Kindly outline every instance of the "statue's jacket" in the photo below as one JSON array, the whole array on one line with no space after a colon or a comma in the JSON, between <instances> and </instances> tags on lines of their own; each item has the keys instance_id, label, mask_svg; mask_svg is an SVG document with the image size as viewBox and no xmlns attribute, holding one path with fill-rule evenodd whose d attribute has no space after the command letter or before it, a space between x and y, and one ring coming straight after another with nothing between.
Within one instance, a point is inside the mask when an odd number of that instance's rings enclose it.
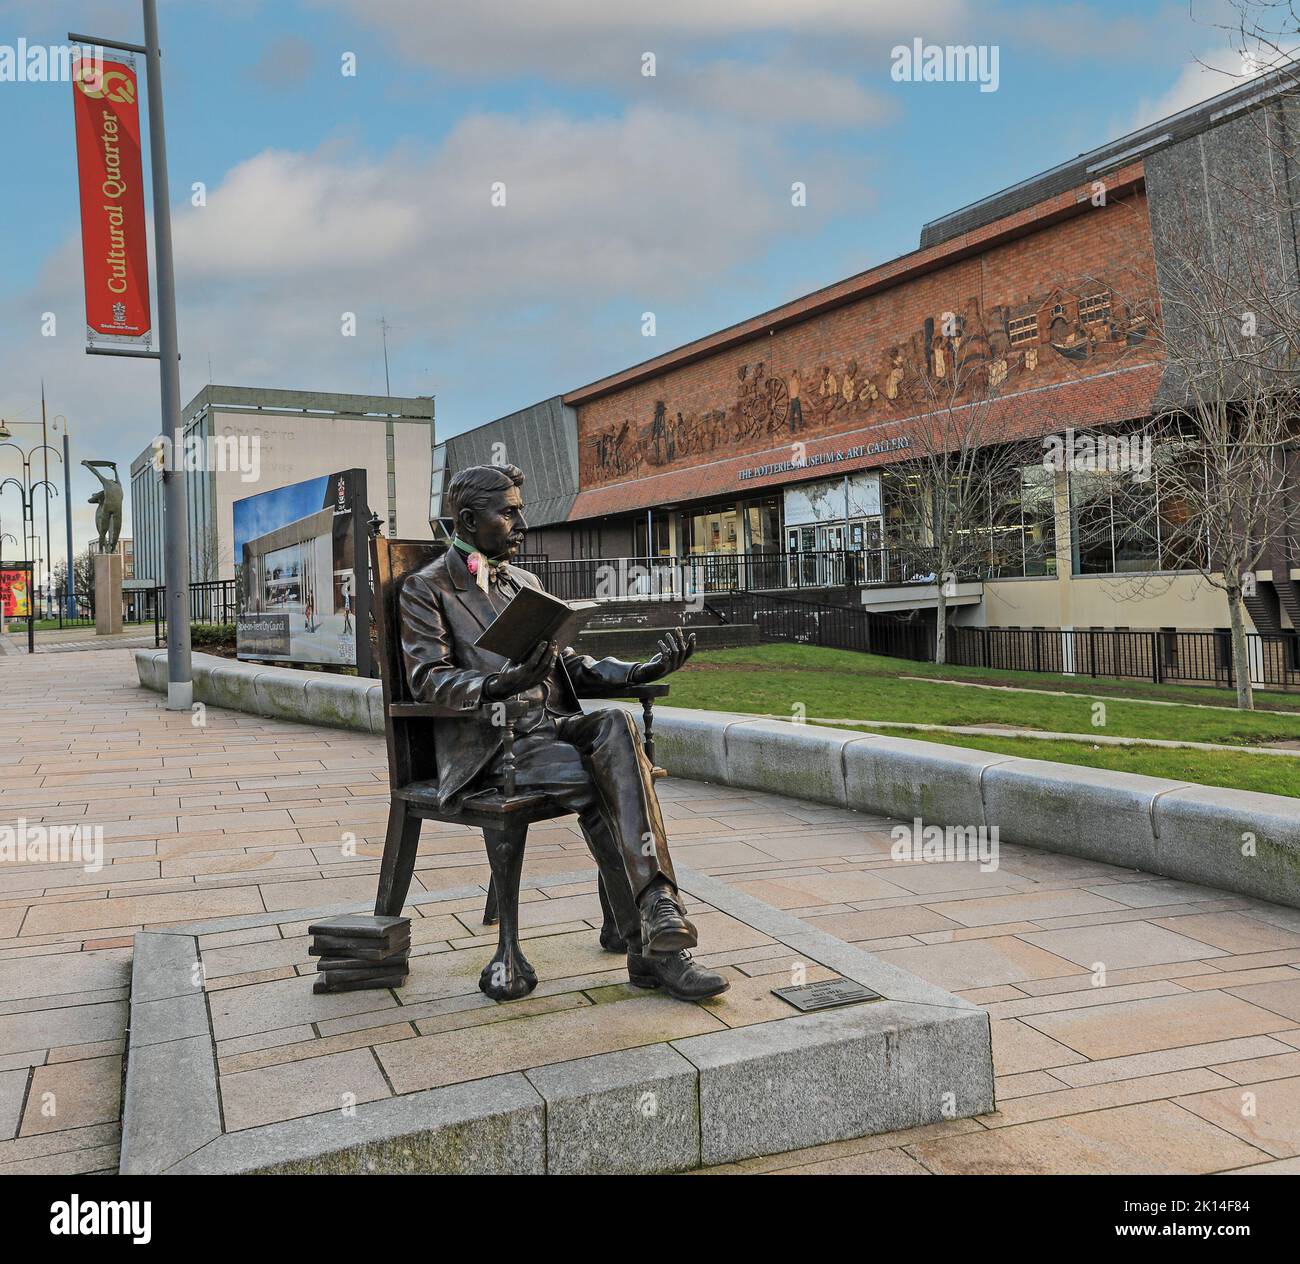
<instances>
[{"instance_id":1,"label":"statue's jacket","mask_svg":"<svg viewBox=\"0 0 1300 1264\"><path fill-rule=\"evenodd\" d=\"M503 727L492 723L491 708L481 694L486 678L508 666L506 658L475 647L475 641L497 613L469 573L462 553L450 548L430 564L407 577L399 598L402 655L412 699L465 713L464 717L434 719L435 757L439 776L439 806L445 809L491 763L504 742ZM597 660L562 647L555 669L545 682L517 696L530 705L517 727L522 733L536 728L546 715L573 715L581 712L578 696L597 695L628 685L635 664L612 658ZM508 565L507 573L516 585L542 589L532 572Z\"/></svg>"}]
</instances>

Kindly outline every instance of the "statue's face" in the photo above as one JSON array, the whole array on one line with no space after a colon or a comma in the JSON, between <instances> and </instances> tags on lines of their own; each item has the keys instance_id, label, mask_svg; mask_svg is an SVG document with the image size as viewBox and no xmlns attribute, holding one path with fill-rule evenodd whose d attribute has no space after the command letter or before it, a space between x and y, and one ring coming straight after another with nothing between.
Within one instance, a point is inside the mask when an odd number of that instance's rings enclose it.
<instances>
[{"instance_id":1,"label":"statue's face","mask_svg":"<svg viewBox=\"0 0 1300 1264\"><path fill-rule=\"evenodd\" d=\"M478 508L462 510L458 527L461 536L489 558L513 558L522 546L527 525L522 508L522 495L518 487L511 486L504 490L489 494Z\"/></svg>"}]
</instances>

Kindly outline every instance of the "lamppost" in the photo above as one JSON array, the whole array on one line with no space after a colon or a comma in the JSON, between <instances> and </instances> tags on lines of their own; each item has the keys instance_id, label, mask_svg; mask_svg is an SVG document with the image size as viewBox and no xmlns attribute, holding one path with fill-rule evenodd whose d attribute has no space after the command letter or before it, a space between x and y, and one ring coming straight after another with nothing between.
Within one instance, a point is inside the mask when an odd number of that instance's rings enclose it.
<instances>
[{"instance_id":1,"label":"lamppost","mask_svg":"<svg viewBox=\"0 0 1300 1264\"><path fill-rule=\"evenodd\" d=\"M26 483L12 476L0 481L0 496L10 483L17 487L21 498L25 535L28 524L31 524L31 531L34 535L33 504L35 489L43 483L48 489L51 485L45 480L39 480L33 484L30 478L30 460L25 458L24 469L27 476ZM34 634L36 618L34 595L31 590L33 582L34 564L29 553L25 561L29 581L27 627L28 653L34 653Z\"/></svg>"},{"instance_id":2,"label":"lamppost","mask_svg":"<svg viewBox=\"0 0 1300 1264\"><path fill-rule=\"evenodd\" d=\"M66 550L65 599L69 619L75 619L77 613L76 606L71 488L70 487L70 425L65 415L59 414L53 419L52 427L57 433L62 422L62 456L64 471ZM50 552L52 560L53 549L51 543Z\"/></svg>"},{"instance_id":3,"label":"lamppost","mask_svg":"<svg viewBox=\"0 0 1300 1264\"><path fill-rule=\"evenodd\" d=\"M12 533L0 532L0 570L3 570L3 548L5 539L11 541L17 546L19 541ZM7 625L3 605L0 603L0 634L7 632ZM3 423L0 421L0 433L5 433Z\"/></svg>"},{"instance_id":4,"label":"lamppost","mask_svg":"<svg viewBox=\"0 0 1300 1264\"><path fill-rule=\"evenodd\" d=\"M159 348L155 353L131 348L96 347L87 349L94 353L158 358L160 369L161 434L170 442L164 449L163 490L165 522L164 548L167 614L168 710L190 710L193 698L189 591L190 573L188 512L184 464L177 451L181 429L181 407L174 271L162 89L162 75L157 16L157 0L141 0L145 43L141 45L69 32L69 41L84 47L110 48L145 56L146 68L157 287Z\"/></svg>"},{"instance_id":5,"label":"lamppost","mask_svg":"<svg viewBox=\"0 0 1300 1264\"><path fill-rule=\"evenodd\" d=\"M44 443L36 445L26 452L17 444L12 442L0 442L0 448L10 447L18 451L23 463L23 484L12 478L5 480L15 482L23 493L25 501L24 516L24 549L28 551L28 561L35 561L37 531L32 500L36 488L44 486L47 518L50 492L58 496L57 488L46 478L33 481L31 468L32 458L39 452L53 453L56 460L62 460L60 453L50 445ZM48 577L44 577L42 584L43 602L48 598ZM45 553L48 559L51 552L47 533ZM48 454L44 459L48 470Z\"/></svg>"}]
</instances>

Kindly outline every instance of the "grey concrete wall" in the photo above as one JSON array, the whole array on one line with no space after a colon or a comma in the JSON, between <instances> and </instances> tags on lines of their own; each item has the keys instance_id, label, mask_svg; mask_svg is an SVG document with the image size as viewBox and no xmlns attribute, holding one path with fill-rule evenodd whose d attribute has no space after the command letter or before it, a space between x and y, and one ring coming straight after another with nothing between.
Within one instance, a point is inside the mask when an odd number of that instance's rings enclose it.
<instances>
[{"instance_id":1,"label":"grey concrete wall","mask_svg":"<svg viewBox=\"0 0 1300 1264\"><path fill-rule=\"evenodd\" d=\"M1218 372L1240 373L1234 389L1247 390L1273 356L1273 368L1285 364L1291 341L1277 336L1273 323L1289 311L1292 325L1297 317L1295 298L1300 277L1300 231L1294 210L1300 202L1291 155L1300 134L1300 103L1288 94L1252 110L1244 110L1143 159L1168 362L1158 398L1161 408L1187 403L1190 383L1198 378L1200 395L1218 393ZM1257 336L1242 343L1241 366L1224 366L1222 351L1212 352L1210 342L1222 339L1222 329L1214 320L1220 303L1235 314L1237 307L1255 309ZM1199 310L1188 312L1185 295L1204 294Z\"/></svg>"},{"instance_id":2,"label":"grey concrete wall","mask_svg":"<svg viewBox=\"0 0 1300 1264\"><path fill-rule=\"evenodd\" d=\"M1225 789L832 728L693 709L654 708L655 761L674 775L841 806L870 814L941 825L997 827L999 842L1022 844L1207 885L1300 908L1300 799ZM382 733L382 698L379 682L276 667L260 667L194 654L195 700L277 718ZM140 649L135 656L141 685L165 693L166 651Z\"/></svg>"}]
</instances>

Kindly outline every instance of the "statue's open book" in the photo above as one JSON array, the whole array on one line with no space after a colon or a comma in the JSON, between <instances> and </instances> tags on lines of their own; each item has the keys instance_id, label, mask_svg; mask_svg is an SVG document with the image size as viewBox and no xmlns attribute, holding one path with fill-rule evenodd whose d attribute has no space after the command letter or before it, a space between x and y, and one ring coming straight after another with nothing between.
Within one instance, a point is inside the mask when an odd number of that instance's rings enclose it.
<instances>
[{"instance_id":1,"label":"statue's open book","mask_svg":"<svg viewBox=\"0 0 1300 1264\"><path fill-rule=\"evenodd\" d=\"M540 641L556 641L561 651L567 647L597 603L593 601L566 601L538 590L523 586L475 642L477 647L502 656L514 662L524 661Z\"/></svg>"}]
</instances>

